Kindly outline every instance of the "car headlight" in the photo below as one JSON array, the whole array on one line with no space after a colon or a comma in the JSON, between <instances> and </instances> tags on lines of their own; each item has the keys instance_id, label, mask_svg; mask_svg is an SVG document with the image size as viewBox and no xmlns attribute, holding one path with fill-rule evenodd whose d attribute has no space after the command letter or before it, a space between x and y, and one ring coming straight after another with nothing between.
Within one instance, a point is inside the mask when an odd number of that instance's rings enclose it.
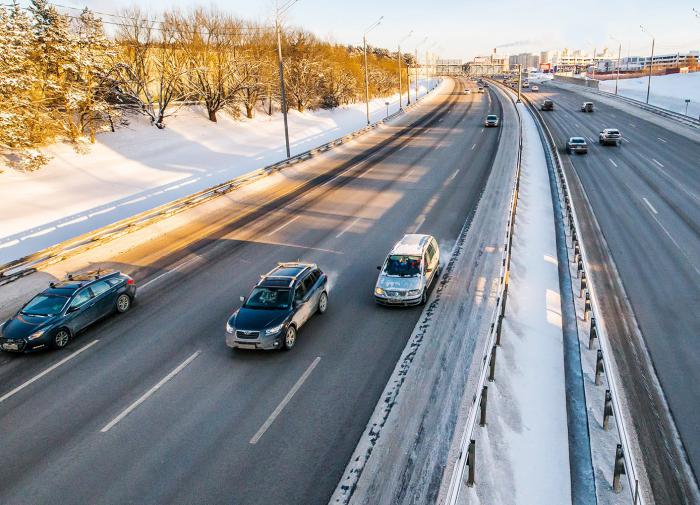
<instances>
[{"instance_id":1,"label":"car headlight","mask_svg":"<svg viewBox=\"0 0 700 505\"><path fill-rule=\"evenodd\" d=\"M374 292L375 292L376 295L381 295L379 296L385 295L385 291L381 288L380 287L376 287Z\"/></svg>"},{"instance_id":2,"label":"car headlight","mask_svg":"<svg viewBox=\"0 0 700 505\"><path fill-rule=\"evenodd\" d=\"M27 340L31 341L39 338L44 334L46 330L40 330L32 334L27 337Z\"/></svg>"},{"instance_id":3,"label":"car headlight","mask_svg":"<svg viewBox=\"0 0 700 505\"><path fill-rule=\"evenodd\" d=\"M226 325L226 329L227 333L234 333L235 329L233 326L232 327L228 321L227 321Z\"/></svg>"},{"instance_id":4,"label":"car headlight","mask_svg":"<svg viewBox=\"0 0 700 505\"><path fill-rule=\"evenodd\" d=\"M264 334L267 336L272 335L278 333L283 329L284 323L283 323L276 326L269 328L264 331Z\"/></svg>"},{"instance_id":5,"label":"car headlight","mask_svg":"<svg viewBox=\"0 0 700 505\"><path fill-rule=\"evenodd\" d=\"M421 294L421 290L419 289L415 289L413 290L409 290L408 293L409 296L417 296Z\"/></svg>"}]
</instances>

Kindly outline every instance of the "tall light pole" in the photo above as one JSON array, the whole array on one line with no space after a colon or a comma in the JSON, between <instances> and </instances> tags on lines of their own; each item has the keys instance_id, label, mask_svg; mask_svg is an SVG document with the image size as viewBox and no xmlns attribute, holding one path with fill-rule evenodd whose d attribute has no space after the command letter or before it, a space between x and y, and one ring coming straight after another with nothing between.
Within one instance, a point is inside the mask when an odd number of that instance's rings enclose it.
<instances>
[{"instance_id":1,"label":"tall light pole","mask_svg":"<svg viewBox=\"0 0 700 505\"><path fill-rule=\"evenodd\" d=\"M609 37L616 41L617 41L619 45L618 49L617 68L616 78L615 89L615 95L619 94L618 93L618 87L620 74L621 56L621 41L615 37L611 36Z\"/></svg>"},{"instance_id":2,"label":"tall light pole","mask_svg":"<svg viewBox=\"0 0 700 505\"><path fill-rule=\"evenodd\" d=\"M655 37L642 25L640 25L641 30L648 35L652 37L651 58L649 68L648 83L646 99L646 103L649 104L650 92L650 86L653 68L654 49L655 43Z\"/></svg>"},{"instance_id":3,"label":"tall light pole","mask_svg":"<svg viewBox=\"0 0 700 505\"><path fill-rule=\"evenodd\" d=\"M418 48L422 45L428 40L426 36L422 41L415 46L415 59L414 63L415 67L415 102L418 102L419 92L419 85L418 81L419 77L418 72Z\"/></svg>"},{"instance_id":4,"label":"tall light pole","mask_svg":"<svg viewBox=\"0 0 700 505\"><path fill-rule=\"evenodd\" d=\"M430 75L429 50L433 48L438 42L434 42L425 49L425 78L428 83L426 86L428 92L431 88L432 82L432 78Z\"/></svg>"},{"instance_id":5,"label":"tall light pole","mask_svg":"<svg viewBox=\"0 0 700 505\"><path fill-rule=\"evenodd\" d=\"M592 79L595 79L595 75L596 67L595 59L596 51L597 50L594 46L592 57Z\"/></svg>"},{"instance_id":6,"label":"tall light pole","mask_svg":"<svg viewBox=\"0 0 700 505\"><path fill-rule=\"evenodd\" d=\"M372 30L381 24L381 22L384 16L381 16L380 18L366 29L363 34L363 51L364 55L365 77L365 90L366 112L367 124L370 124L369 104L368 81L368 65L367 60L366 39L366 35Z\"/></svg>"},{"instance_id":7,"label":"tall light pole","mask_svg":"<svg viewBox=\"0 0 700 505\"><path fill-rule=\"evenodd\" d=\"M290 147L288 125L287 108L286 95L282 54L281 43L281 29L280 16L290 8L294 4L299 0L288 0L281 8L277 4L275 22L279 70L279 74L281 91L281 105L284 121L285 141L287 158L291 158Z\"/></svg>"},{"instance_id":8,"label":"tall light pole","mask_svg":"<svg viewBox=\"0 0 700 505\"><path fill-rule=\"evenodd\" d=\"M402 58L401 47L401 43L408 39L412 35L413 31L412 29L408 34L399 41L398 46L398 51L397 56L398 64L399 86L399 109L403 111L402 102L402 77L401 62ZM410 92L410 82L407 82L407 88ZM407 100L407 105L411 104L410 103L410 95Z\"/></svg>"}]
</instances>

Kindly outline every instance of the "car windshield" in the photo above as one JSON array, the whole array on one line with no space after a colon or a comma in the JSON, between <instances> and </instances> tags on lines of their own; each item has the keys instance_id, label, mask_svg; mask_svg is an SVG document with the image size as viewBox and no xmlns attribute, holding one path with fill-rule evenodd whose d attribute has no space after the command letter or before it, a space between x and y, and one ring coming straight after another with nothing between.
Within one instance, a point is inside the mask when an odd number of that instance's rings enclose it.
<instances>
[{"instance_id":1,"label":"car windshield","mask_svg":"<svg viewBox=\"0 0 700 505\"><path fill-rule=\"evenodd\" d=\"M607 133L610 134L615 135L619 134L619 131L617 130L608 130Z\"/></svg>"},{"instance_id":2,"label":"car windshield","mask_svg":"<svg viewBox=\"0 0 700 505\"><path fill-rule=\"evenodd\" d=\"M495 115L488 115L487 118L487 120L497 120L497 116Z\"/></svg>"},{"instance_id":3,"label":"car windshield","mask_svg":"<svg viewBox=\"0 0 700 505\"><path fill-rule=\"evenodd\" d=\"M585 143L585 139L581 138L571 138L570 142L574 144L583 144Z\"/></svg>"},{"instance_id":4,"label":"car windshield","mask_svg":"<svg viewBox=\"0 0 700 505\"><path fill-rule=\"evenodd\" d=\"M68 298L67 297L52 295L36 295L21 311L22 314L30 315L45 316L54 315L60 312L66 303Z\"/></svg>"},{"instance_id":5,"label":"car windshield","mask_svg":"<svg viewBox=\"0 0 700 505\"><path fill-rule=\"evenodd\" d=\"M249 298L245 303L244 307L256 309L284 309L289 307L290 303L290 290L265 287L256 287L252 292Z\"/></svg>"},{"instance_id":6,"label":"car windshield","mask_svg":"<svg viewBox=\"0 0 700 505\"><path fill-rule=\"evenodd\" d=\"M421 258L414 256L392 255L387 260L384 271L385 275L408 277L416 276L420 274L420 270Z\"/></svg>"}]
</instances>

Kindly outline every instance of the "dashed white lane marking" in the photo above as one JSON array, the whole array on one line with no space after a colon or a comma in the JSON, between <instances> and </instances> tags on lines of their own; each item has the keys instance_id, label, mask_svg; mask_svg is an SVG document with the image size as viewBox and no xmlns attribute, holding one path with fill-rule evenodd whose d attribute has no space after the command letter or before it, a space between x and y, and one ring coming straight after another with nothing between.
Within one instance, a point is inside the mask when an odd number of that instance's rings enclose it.
<instances>
[{"instance_id":1,"label":"dashed white lane marking","mask_svg":"<svg viewBox=\"0 0 700 505\"><path fill-rule=\"evenodd\" d=\"M279 231L280 231L301 217L301 215L298 215L271 231L266 234L268 236L273 235Z\"/></svg>"},{"instance_id":2,"label":"dashed white lane marking","mask_svg":"<svg viewBox=\"0 0 700 505\"><path fill-rule=\"evenodd\" d=\"M654 214L650 214L651 216L661 228L667 236L676 247L685 257L690 265L699 276L700 274L700 270L692 261L690 257L686 252L673 237L667 229L661 222Z\"/></svg>"},{"instance_id":3,"label":"dashed white lane marking","mask_svg":"<svg viewBox=\"0 0 700 505\"><path fill-rule=\"evenodd\" d=\"M403 146L399 148L399 152L400 151L407 147L407 144L403 145Z\"/></svg>"},{"instance_id":4,"label":"dashed white lane marking","mask_svg":"<svg viewBox=\"0 0 700 505\"><path fill-rule=\"evenodd\" d=\"M659 166L659 167L664 168L664 165L660 163L660 162L655 159L653 159L651 160Z\"/></svg>"},{"instance_id":5,"label":"dashed white lane marking","mask_svg":"<svg viewBox=\"0 0 700 505\"><path fill-rule=\"evenodd\" d=\"M658 214L657 210L654 208L652 204L648 201L646 197L643 197L643 200L649 208L654 214Z\"/></svg>"},{"instance_id":6,"label":"dashed white lane marking","mask_svg":"<svg viewBox=\"0 0 700 505\"><path fill-rule=\"evenodd\" d=\"M482 127L480 133L484 133L485 129L483 128Z\"/></svg>"},{"instance_id":7,"label":"dashed white lane marking","mask_svg":"<svg viewBox=\"0 0 700 505\"><path fill-rule=\"evenodd\" d=\"M263 424L255 435L251 439L249 443L255 445L269 428L295 394L298 391L320 361L322 357L318 356L314 360L275 409Z\"/></svg>"},{"instance_id":8,"label":"dashed white lane marking","mask_svg":"<svg viewBox=\"0 0 700 505\"><path fill-rule=\"evenodd\" d=\"M420 228L424 223L426 219L426 217L425 215L421 215L416 221L416 225L414 231L414 233L418 233L418 231Z\"/></svg>"},{"instance_id":9,"label":"dashed white lane marking","mask_svg":"<svg viewBox=\"0 0 700 505\"><path fill-rule=\"evenodd\" d=\"M658 140L664 143L667 143L667 141L660 137L657 137Z\"/></svg>"},{"instance_id":10,"label":"dashed white lane marking","mask_svg":"<svg viewBox=\"0 0 700 505\"><path fill-rule=\"evenodd\" d=\"M358 215L352 222L351 222L340 232L334 238L338 238L344 234L361 219Z\"/></svg>"},{"instance_id":11,"label":"dashed white lane marking","mask_svg":"<svg viewBox=\"0 0 700 505\"><path fill-rule=\"evenodd\" d=\"M25 388L43 377L80 354L97 343L99 340L97 339L79 349L30 379L15 388L1 397L0 398L0 403L6 400Z\"/></svg>"},{"instance_id":12,"label":"dashed white lane marking","mask_svg":"<svg viewBox=\"0 0 700 505\"><path fill-rule=\"evenodd\" d=\"M475 149L477 144L473 144L472 148L470 149L473 150Z\"/></svg>"},{"instance_id":13,"label":"dashed white lane marking","mask_svg":"<svg viewBox=\"0 0 700 505\"><path fill-rule=\"evenodd\" d=\"M613 166L618 167L618 166L610 157L609 160L612 164Z\"/></svg>"},{"instance_id":14,"label":"dashed white lane marking","mask_svg":"<svg viewBox=\"0 0 700 505\"><path fill-rule=\"evenodd\" d=\"M199 349L190 356L156 384L139 398L100 430L102 433L106 433L144 402L164 385L179 373L202 353Z\"/></svg>"},{"instance_id":15,"label":"dashed white lane marking","mask_svg":"<svg viewBox=\"0 0 700 505\"><path fill-rule=\"evenodd\" d=\"M451 174L447 180L447 182L449 182L453 180L457 175L459 173L460 169L458 168L455 172Z\"/></svg>"}]
</instances>

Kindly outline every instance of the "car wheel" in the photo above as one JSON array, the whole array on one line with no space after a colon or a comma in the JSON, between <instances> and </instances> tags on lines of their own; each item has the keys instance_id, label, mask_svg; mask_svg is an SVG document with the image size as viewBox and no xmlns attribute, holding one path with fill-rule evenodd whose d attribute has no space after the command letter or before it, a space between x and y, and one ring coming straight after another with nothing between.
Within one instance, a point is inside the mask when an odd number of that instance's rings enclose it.
<instances>
[{"instance_id":1,"label":"car wheel","mask_svg":"<svg viewBox=\"0 0 700 505\"><path fill-rule=\"evenodd\" d=\"M70 339L70 333L66 328L62 328L57 331L52 340L52 346L56 349L61 349L65 347L68 343Z\"/></svg>"},{"instance_id":2,"label":"car wheel","mask_svg":"<svg viewBox=\"0 0 700 505\"><path fill-rule=\"evenodd\" d=\"M283 350L287 351L291 350L294 346L296 342L297 334L297 330L293 325L289 325L286 331L283 343Z\"/></svg>"},{"instance_id":3,"label":"car wheel","mask_svg":"<svg viewBox=\"0 0 700 505\"><path fill-rule=\"evenodd\" d=\"M421 299L421 305L425 305L427 302L428 297L427 290L428 289L424 289L423 292Z\"/></svg>"},{"instance_id":4,"label":"car wheel","mask_svg":"<svg viewBox=\"0 0 700 505\"><path fill-rule=\"evenodd\" d=\"M131 298L126 294L122 294L117 297L116 303L116 309L118 313L125 313L130 309L131 305Z\"/></svg>"},{"instance_id":5,"label":"car wheel","mask_svg":"<svg viewBox=\"0 0 700 505\"><path fill-rule=\"evenodd\" d=\"M318 306L318 312L319 314L323 314L326 312L328 303L328 297L326 292L324 291L321 295L319 299Z\"/></svg>"}]
</instances>

